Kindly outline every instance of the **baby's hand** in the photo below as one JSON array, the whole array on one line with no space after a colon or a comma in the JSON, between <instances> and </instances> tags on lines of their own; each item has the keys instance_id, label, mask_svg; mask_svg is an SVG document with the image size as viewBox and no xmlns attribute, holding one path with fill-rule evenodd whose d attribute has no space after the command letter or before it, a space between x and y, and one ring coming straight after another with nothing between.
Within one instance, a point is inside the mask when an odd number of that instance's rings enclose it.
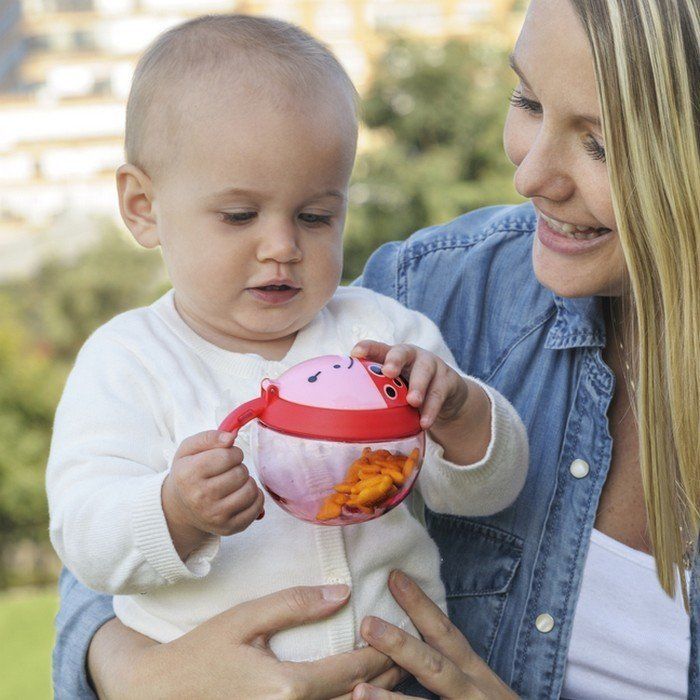
<instances>
[{"instance_id":1,"label":"baby's hand","mask_svg":"<svg viewBox=\"0 0 700 700\"><path fill-rule=\"evenodd\" d=\"M382 363L382 373L389 378L396 378L405 370L409 371L407 402L411 405L421 409L421 426L425 431L435 424L448 423L458 418L466 405L469 394L468 385L462 377L435 354L412 345L406 344L391 346L377 341L363 340L356 344L351 353L352 356Z\"/></svg>"},{"instance_id":2,"label":"baby's hand","mask_svg":"<svg viewBox=\"0 0 700 700\"><path fill-rule=\"evenodd\" d=\"M183 440L176 452L170 472L164 481L162 491L163 508L176 549L183 559L201 543L207 533L219 535L230 535L244 530L257 518L262 517L264 498L263 493L243 463L243 452L237 447L233 446L234 436L228 432L213 430L196 434Z\"/></svg>"}]
</instances>

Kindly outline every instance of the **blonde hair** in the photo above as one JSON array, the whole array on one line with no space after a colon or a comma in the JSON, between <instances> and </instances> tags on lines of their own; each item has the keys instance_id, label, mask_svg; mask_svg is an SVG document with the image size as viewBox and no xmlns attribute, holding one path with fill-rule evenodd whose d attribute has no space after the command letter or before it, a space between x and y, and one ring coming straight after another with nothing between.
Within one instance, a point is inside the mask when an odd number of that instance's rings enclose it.
<instances>
[{"instance_id":1,"label":"blonde hair","mask_svg":"<svg viewBox=\"0 0 700 700\"><path fill-rule=\"evenodd\" d=\"M635 388L635 409L639 430L640 459L650 539L661 586L670 595L675 595L677 571L687 607L687 587L684 574L689 545L697 540L700 502L700 10L695 0L571 0L587 31L593 51L616 223L629 275L628 305L631 310L628 347L636 348L629 385Z\"/></svg>"},{"instance_id":2,"label":"blonde hair","mask_svg":"<svg viewBox=\"0 0 700 700\"><path fill-rule=\"evenodd\" d=\"M317 95L332 83L348 96L348 111L353 129L357 130L357 114L359 99L353 83L340 63L327 47L299 27L284 21L265 17L236 14L202 16L178 25L158 36L145 51L135 69L126 110L125 145L126 160L151 174L161 162L151 147L154 138L160 135L171 147L167 157L171 160L177 149L171 146L177 135L184 87L191 90L198 84L213 92L217 79L245 74L251 84L246 88L263 95L274 105L281 93L304 96Z\"/></svg>"}]
</instances>

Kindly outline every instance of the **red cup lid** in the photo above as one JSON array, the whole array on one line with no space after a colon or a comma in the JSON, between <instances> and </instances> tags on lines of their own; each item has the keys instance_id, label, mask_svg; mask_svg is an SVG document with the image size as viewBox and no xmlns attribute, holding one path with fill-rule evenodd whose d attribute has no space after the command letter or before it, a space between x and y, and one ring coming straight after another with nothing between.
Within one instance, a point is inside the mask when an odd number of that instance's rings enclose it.
<instances>
[{"instance_id":1,"label":"red cup lid","mask_svg":"<svg viewBox=\"0 0 700 700\"><path fill-rule=\"evenodd\" d=\"M407 403L407 383L401 378L391 379L384 376L378 363L345 356L324 356L298 364L283 374L275 381L263 380L261 397L241 406L230 414L219 427L223 430L236 431L244 424L255 418L271 429L299 437L334 441L365 442L405 438L421 432L419 411Z\"/></svg>"}]
</instances>

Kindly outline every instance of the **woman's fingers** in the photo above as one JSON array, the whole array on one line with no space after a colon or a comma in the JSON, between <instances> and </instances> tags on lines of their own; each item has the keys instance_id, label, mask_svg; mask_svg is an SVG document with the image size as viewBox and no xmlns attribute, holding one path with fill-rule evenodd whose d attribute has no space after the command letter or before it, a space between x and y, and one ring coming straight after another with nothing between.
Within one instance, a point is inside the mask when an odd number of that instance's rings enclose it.
<instances>
[{"instance_id":1,"label":"woman's fingers","mask_svg":"<svg viewBox=\"0 0 700 700\"><path fill-rule=\"evenodd\" d=\"M397 666L393 665L390 669L381 674L375 678L369 680L368 683L360 684L356 688L363 685L388 690L392 689L397 685L408 675L406 671ZM352 691L343 695L332 700L353 700L354 696Z\"/></svg>"},{"instance_id":2,"label":"woman's fingers","mask_svg":"<svg viewBox=\"0 0 700 700\"><path fill-rule=\"evenodd\" d=\"M465 672L469 672L473 669L475 660L481 661L480 657L474 652L464 636L432 600L403 572L394 569L389 576L389 588L396 601L409 616L427 644L437 651L444 655Z\"/></svg>"},{"instance_id":3,"label":"woman's fingers","mask_svg":"<svg viewBox=\"0 0 700 700\"><path fill-rule=\"evenodd\" d=\"M327 617L344 605L348 600L350 593L349 587L343 584L336 585L289 588L243 603L220 615L220 617L229 616L229 623L232 635L239 641L254 644L258 646L265 646L269 637L277 631Z\"/></svg>"},{"instance_id":4,"label":"woman's fingers","mask_svg":"<svg viewBox=\"0 0 700 700\"><path fill-rule=\"evenodd\" d=\"M355 688L351 697L354 700L405 700L413 697L391 691L391 690L377 686L373 684L360 684Z\"/></svg>"},{"instance_id":5,"label":"woman's fingers","mask_svg":"<svg viewBox=\"0 0 700 700\"><path fill-rule=\"evenodd\" d=\"M367 647L362 649L326 657L317 661L294 663L295 670L302 679L315 678L314 687L322 688L322 697L326 698L345 695L359 684L374 679L390 670L394 665L392 660L372 647Z\"/></svg>"},{"instance_id":6,"label":"woman's fingers","mask_svg":"<svg viewBox=\"0 0 700 700\"><path fill-rule=\"evenodd\" d=\"M372 645L393 658L395 662L413 673L424 686L444 697L477 698L487 697L492 700L512 700L518 697L489 667L473 650L464 636L431 599L403 572L393 570L389 579L389 587L396 601L407 613L422 636L428 649L443 661L437 661L428 654L424 656L424 666L427 670L425 675L420 675L415 668L405 664L381 645L365 637ZM433 669L443 667L448 670L455 669L462 677L455 682L453 676L439 672L435 674Z\"/></svg>"},{"instance_id":7,"label":"woman's fingers","mask_svg":"<svg viewBox=\"0 0 700 700\"><path fill-rule=\"evenodd\" d=\"M423 686L445 698L460 698L464 700L475 696L475 687L467 676L458 666L445 656L425 643L391 624L371 616L364 619L361 626L361 633L364 639L376 649L391 657L395 663L414 675Z\"/></svg>"}]
</instances>

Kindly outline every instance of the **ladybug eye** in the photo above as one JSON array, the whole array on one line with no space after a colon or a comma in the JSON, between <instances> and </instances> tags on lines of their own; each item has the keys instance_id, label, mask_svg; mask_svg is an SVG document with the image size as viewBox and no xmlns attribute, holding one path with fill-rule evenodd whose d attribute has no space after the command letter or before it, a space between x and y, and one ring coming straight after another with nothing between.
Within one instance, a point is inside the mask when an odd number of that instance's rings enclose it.
<instances>
[{"instance_id":1,"label":"ladybug eye","mask_svg":"<svg viewBox=\"0 0 700 700\"><path fill-rule=\"evenodd\" d=\"M395 378L393 381L396 386L399 387L403 387L404 385L403 381L399 378Z\"/></svg>"},{"instance_id":2,"label":"ladybug eye","mask_svg":"<svg viewBox=\"0 0 700 700\"><path fill-rule=\"evenodd\" d=\"M381 366L377 365L370 365L369 370L373 373L378 376L383 376Z\"/></svg>"},{"instance_id":3,"label":"ladybug eye","mask_svg":"<svg viewBox=\"0 0 700 700\"><path fill-rule=\"evenodd\" d=\"M395 388L390 385L386 385L384 388L384 393L391 399L395 399L397 396L397 392Z\"/></svg>"}]
</instances>

